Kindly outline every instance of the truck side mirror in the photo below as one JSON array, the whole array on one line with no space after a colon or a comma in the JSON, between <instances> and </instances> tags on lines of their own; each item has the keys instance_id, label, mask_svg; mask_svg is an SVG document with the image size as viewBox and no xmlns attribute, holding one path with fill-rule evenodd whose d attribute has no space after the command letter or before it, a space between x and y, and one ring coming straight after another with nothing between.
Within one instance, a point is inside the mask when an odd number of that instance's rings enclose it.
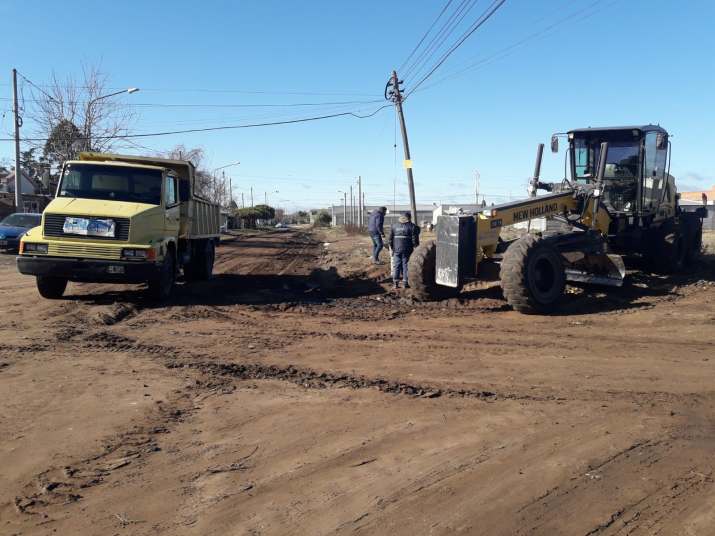
<instances>
[{"instance_id":1,"label":"truck side mirror","mask_svg":"<svg viewBox=\"0 0 715 536\"><path fill-rule=\"evenodd\" d=\"M552 153L557 153L559 149L559 144L558 137L554 134L551 139L551 145L550 143Z\"/></svg>"},{"instance_id":2,"label":"truck side mirror","mask_svg":"<svg viewBox=\"0 0 715 536\"><path fill-rule=\"evenodd\" d=\"M656 148L659 150L667 149L668 143L668 135L664 133L657 133L656 138Z\"/></svg>"}]
</instances>

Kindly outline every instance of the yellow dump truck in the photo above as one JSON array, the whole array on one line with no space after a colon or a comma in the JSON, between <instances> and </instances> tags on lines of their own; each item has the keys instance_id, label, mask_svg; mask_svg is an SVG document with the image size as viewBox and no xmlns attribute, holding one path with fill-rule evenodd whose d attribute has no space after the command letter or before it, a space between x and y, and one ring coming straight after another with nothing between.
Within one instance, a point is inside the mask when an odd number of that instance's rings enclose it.
<instances>
[{"instance_id":1,"label":"yellow dump truck","mask_svg":"<svg viewBox=\"0 0 715 536\"><path fill-rule=\"evenodd\" d=\"M196 192L194 165L188 161L124 155L93 153L81 153L78 160L66 162L63 166L56 196L43 212L41 224L25 234L20 244L17 266L22 274L35 276L39 293L47 299L58 299L63 296L68 282L147 283L150 294L161 301L171 295L177 275L182 271L186 280L204 280L211 277L217 245L220 237L220 215L219 206L199 197Z\"/></svg>"}]
</instances>

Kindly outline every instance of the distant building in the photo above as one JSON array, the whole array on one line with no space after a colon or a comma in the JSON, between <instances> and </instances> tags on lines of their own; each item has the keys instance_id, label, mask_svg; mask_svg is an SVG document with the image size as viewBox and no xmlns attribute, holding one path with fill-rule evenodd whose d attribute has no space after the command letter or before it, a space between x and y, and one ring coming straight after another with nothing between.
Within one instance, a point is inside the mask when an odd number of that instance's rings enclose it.
<instances>
[{"instance_id":1,"label":"distant building","mask_svg":"<svg viewBox=\"0 0 715 536\"><path fill-rule=\"evenodd\" d=\"M702 191L684 192L680 192L680 204L682 209L686 211L693 211L705 204L708 210L708 217L703 220L703 228L706 230L715 230L715 185L711 189Z\"/></svg>"},{"instance_id":2,"label":"distant building","mask_svg":"<svg viewBox=\"0 0 715 536\"><path fill-rule=\"evenodd\" d=\"M39 181L30 177L26 172L22 171L21 176L22 205L18 210L22 212L31 212L35 213L42 212L53 196L43 192L46 190L43 184ZM4 217L9 214L15 212L14 204L15 202L15 174L14 170L8 170L0 167L0 217Z\"/></svg>"},{"instance_id":3,"label":"distant building","mask_svg":"<svg viewBox=\"0 0 715 536\"><path fill-rule=\"evenodd\" d=\"M385 216L384 226L386 232L392 224L397 222L400 216L407 212L411 212L410 205L396 205L387 204L383 205L365 205L363 212L363 223L366 227L370 213L382 206L387 206L387 212ZM329 210L332 217L331 226L344 226L347 220L347 224L353 223L357 225L359 221L359 211L356 206L353 211L349 204L345 215L344 205L333 205ZM436 205L417 204L417 223L422 226L432 222L432 214Z\"/></svg>"}]
</instances>

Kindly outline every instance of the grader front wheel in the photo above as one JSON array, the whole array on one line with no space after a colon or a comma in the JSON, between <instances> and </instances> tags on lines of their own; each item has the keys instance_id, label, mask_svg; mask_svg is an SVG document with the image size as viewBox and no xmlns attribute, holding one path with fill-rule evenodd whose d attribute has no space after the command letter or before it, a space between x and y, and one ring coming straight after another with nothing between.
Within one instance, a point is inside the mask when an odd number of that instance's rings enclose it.
<instances>
[{"instance_id":1,"label":"grader front wheel","mask_svg":"<svg viewBox=\"0 0 715 536\"><path fill-rule=\"evenodd\" d=\"M442 286L436 283L436 243L433 241L428 241L419 246L414 252L410 258L408 268L409 283L412 288L412 296L417 299L422 301L426 301L446 299L459 295L460 289Z\"/></svg>"},{"instance_id":2,"label":"grader front wheel","mask_svg":"<svg viewBox=\"0 0 715 536\"><path fill-rule=\"evenodd\" d=\"M530 235L526 235L510 245L504 255L501 267L500 275L503 294L510 306L517 311L524 313L545 313L555 310L562 298L564 293L566 280L562 258L556 248L543 238Z\"/></svg>"}]
</instances>

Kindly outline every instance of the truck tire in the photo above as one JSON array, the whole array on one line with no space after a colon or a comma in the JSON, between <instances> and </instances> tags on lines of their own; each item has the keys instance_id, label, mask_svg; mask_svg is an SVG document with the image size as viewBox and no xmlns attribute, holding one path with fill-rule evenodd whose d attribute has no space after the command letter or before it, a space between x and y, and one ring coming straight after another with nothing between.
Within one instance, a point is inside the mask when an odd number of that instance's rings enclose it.
<instances>
[{"instance_id":1,"label":"truck tire","mask_svg":"<svg viewBox=\"0 0 715 536\"><path fill-rule=\"evenodd\" d=\"M176 275L174 252L169 250L165 256L159 273L156 278L149 281L148 288L149 294L154 300L161 301L167 300L173 293Z\"/></svg>"},{"instance_id":2,"label":"truck tire","mask_svg":"<svg viewBox=\"0 0 715 536\"><path fill-rule=\"evenodd\" d=\"M213 239L205 241L202 254L195 259L197 263L194 272L195 278L199 280L207 280L211 279L212 275L215 258L215 245Z\"/></svg>"},{"instance_id":3,"label":"truck tire","mask_svg":"<svg viewBox=\"0 0 715 536\"><path fill-rule=\"evenodd\" d=\"M36 283L39 294L44 298L49 299L59 299L64 295L68 281L67 279L45 276L36 276Z\"/></svg>"},{"instance_id":4,"label":"truck tire","mask_svg":"<svg viewBox=\"0 0 715 536\"><path fill-rule=\"evenodd\" d=\"M409 260L408 265L408 278L412 291L412 296L416 299L423 301L439 300L452 298L457 296L461 289L443 286L436 283L436 245L435 241L429 241L422 244L414 251Z\"/></svg>"},{"instance_id":5,"label":"truck tire","mask_svg":"<svg viewBox=\"0 0 715 536\"><path fill-rule=\"evenodd\" d=\"M501 264L500 275L502 290L507 302L514 310L524 313L546 313L556 309L564 294L566 280L562 257L556 248L548 241L543 238L532 235L526 235L512 243L506 251Z\"/></svg>"},{"instance_id":6,"label":"truck tire","mask_svg":"<svg viewBox=\"0 0 715 536\"><path fill-rule=\"evenodd\" d=\"M213 240L201 241L194 246L191 259L188 265L184 266L184 274L187 281L194 281L207 280L211 279L215 260L215 245Z\"/></svg>"}]
</instances>

